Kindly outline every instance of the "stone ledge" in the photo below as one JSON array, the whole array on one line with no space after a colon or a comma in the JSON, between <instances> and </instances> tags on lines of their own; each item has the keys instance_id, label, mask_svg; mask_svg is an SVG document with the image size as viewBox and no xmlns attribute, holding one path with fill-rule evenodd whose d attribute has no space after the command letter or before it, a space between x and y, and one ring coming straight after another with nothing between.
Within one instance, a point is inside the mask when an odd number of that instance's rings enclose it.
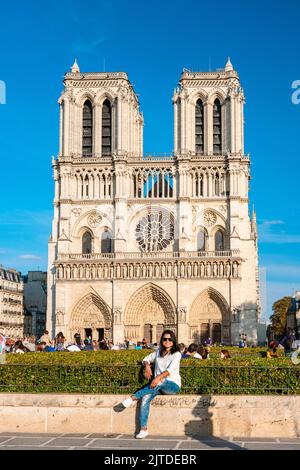
<instances>
[{"instance_id":1,"label":"stone ledge","mask_svg":"<svg viewBox=\"0 0 300 470\"><path fill-rule=\"evenodd\" d=\"M152 402L149 421L149 428L152 435L170 435L179 436L185 435L247 437L282 437L291 438L300 436L300 396L259 396L241 395L235 396L205 395L179 395L175 396L158 396ZM121 411L116 406L126 397L122 395L51 394L41 394L1 393L0 398L1 413L0 432L53 432L74 433L85 432L133 434L138 428L138 410L136 406ZM176 416L170 427L170 417L175 410Z\"/></svg>"}]
</instances>

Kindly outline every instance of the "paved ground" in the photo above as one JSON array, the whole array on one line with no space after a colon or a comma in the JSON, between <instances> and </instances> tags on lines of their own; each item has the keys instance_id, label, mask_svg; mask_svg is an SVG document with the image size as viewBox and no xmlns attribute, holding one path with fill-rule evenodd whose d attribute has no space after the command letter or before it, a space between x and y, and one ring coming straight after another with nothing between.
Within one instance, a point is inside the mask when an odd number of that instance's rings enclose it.
<instances>
[{"instance_id":1,"label":"paved ground","mask_svg":"<svg viewBox=\"0 0 300 470\"><path fill-rule=\"evenodd\" d=\"M74 434L58 434L18 433L1 432L0 435L0 450L88 450L92 449L113 450L176 450L180 451L185 450L193 451L200 450L247 450L300 450L300 438L288 439L249 438L233 439L229 437L219 438L176 436L149 436L145 439L141 440L134 439L134 437L129 435L97 434L90 433Z\"/></svg>"}]
</instances>

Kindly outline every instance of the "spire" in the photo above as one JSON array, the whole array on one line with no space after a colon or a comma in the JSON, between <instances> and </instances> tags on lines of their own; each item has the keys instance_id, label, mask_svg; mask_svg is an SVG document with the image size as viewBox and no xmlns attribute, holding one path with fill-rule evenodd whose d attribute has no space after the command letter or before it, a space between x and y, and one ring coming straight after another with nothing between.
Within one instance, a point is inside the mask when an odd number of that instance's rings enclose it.
<instances>
[{"instance_id":1,"label":"spire","mask_svg":"<svg viewBox=\"0 0 300 470\"><path fill-rule=\"evenodd\" d=\"M80 72L79 66L78 65L76 57L73 65L71 68L71 72L75 75L78 75Z\"/></svg>"},{"instance_id":2,"label":"spire","mask_svg":"<svg viewBox=\"0 0 300 470\"><path fill-rule=\"evenodd\" d=\"M228 57L227 62L225 68L225 70L226 72L233 71L233 67L231 61L230 62L230 57Z\"/></svg>"}]
</instances>

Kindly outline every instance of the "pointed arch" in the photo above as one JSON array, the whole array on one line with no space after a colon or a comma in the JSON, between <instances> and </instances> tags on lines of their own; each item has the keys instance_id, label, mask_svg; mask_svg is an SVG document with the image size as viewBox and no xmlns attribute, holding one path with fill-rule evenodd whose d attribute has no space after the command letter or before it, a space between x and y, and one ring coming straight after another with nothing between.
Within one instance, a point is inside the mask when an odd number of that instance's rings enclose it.
<instances>
[{"instance_id":1,"label":"pointed arch","mask_svg":"<svg viewBox=\"0 0 300 470\"><path fill-rule=\"evenodd\" d=\"M85 102L85 101L89 100L92 104L93 106L95 98L95 93L93 93L90 89L89 91L85 90L77 96L75 101L76 105L82 108Z\"/></svg>"},{"instance_id":2,"label":"pointed arch","mask_svg":"<svg viewBox=\"0 0 300 470\"><path fill-rule=\"evenodd\" d=\"M197 89L190 97L189 100L191 104L191 105L195 106L198 99L202 100L202 101L204 105L207 101L209 96L207 92L205 90L201 89Z\"/></svg>"},{"instance_id":3,"label":"pointed arch","mask_svg":"<svg viewBox=\"0 0 300 470\"><path fill-rule=\"evenodd\" d=\"M98 329L104 330L105 336L110 337L112 332L112 315L111 310L104 300L100 296L93 292L90 292L85 295L78 301L76 303L72 310L70 321L71 338L78 330L83 338L85 335L85 329L89 329L96 333Z\"/></svg>"},{"instance_id":4,"label":"pointed arch","mask_svg":"<svg viewBox=\"0 0 300 470\"><path fill-rule=\"evenodd\" d=\"M220 89L213 89L211 93L209 94L208 101L209 105L210 103L212 106L217 98L220 102L222 106L223 105L226 99L226 94Z\"/></svg>"},{"instance_id":5,"label":"pointed arch","mask_svg":"<svg viewBox=\"0 0 300 470\"><path fill-rule=\"evenodd\" d=\"M95 99L95 103L98 105L102 106L105 100L109 100L112 105L113 106L116 99L116 96L108 91L106 89L105 91L101 90L97 94Z\"/></svg>"},{"instance_id":6,"label":"pointed arch","mask_svg":"<svg viewBox=\"0 0 300 470\"><path fill-rule=\"evenodd\" d=\"M82 213L81 214L77 219L74 224L72 228L71 236L76 237L81 236L82 231L83 227L88 227L88 220L91 215L94 216L98 217L99 215L99 220L102 219L102 221L94 232L94 233L97 237L98 230L105 227L109 227L109 228L113 226L113 221L110 215L99 210L92 209Z\"/></svg>"},{"instance_id":7,"label":"pointed arch","mask_svg":"<svg viewBox=\"0 0 300 470\"><path fill-rule=\"evenodd\" d=\"M226 343L230 343L230 311L229 306L222 294L212 287L208 287L195 298L191 306L189 318L190 340L196 340L202 342L209 337L218 342L222 340Z\"/></svg>"},{"instance_id":8,"label":"pointed arch","mask_svg":"<svg viewBox=\"0 0 300 470\"><path fill-rule=\"evenodd\" d=\"M174 302L165 290L152 283L148 283L136 291L130 298L127 304L124 317L125 333L126 336L136 339L143 337L145 325L151 326L152 340L159 341L157 335L160 335L161 325L167 327L176 330L176 310Z\"/></svg>"}]
</instances>

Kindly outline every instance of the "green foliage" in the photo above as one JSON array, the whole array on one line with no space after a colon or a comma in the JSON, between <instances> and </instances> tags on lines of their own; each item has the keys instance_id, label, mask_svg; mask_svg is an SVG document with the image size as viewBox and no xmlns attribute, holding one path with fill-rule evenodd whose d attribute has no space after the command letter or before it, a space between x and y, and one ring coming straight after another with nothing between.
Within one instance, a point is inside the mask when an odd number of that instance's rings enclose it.
<instances>
[{"instance_id":1,"label":"green foliage","mask_svg":"<svg viewBox=\"0 0 300 470\"><path fill-rule=\"evenodd\" d=\"M6 355L6 364L0 366L0 392L22 392L45 393L53 392L60 393L102 393L106 394L123 393L131 393L146 384L142 371L141 360L151 351L109 351L83 352L74 353L58 352L54 353L30 353L22 355L10 354ZM182 388L181 393L188 394L300 394L300 367L292 364L290 358L284 356L274 359L265 359L266 348L249 348L241 349L228 346L232 358L224 360L220 359L220 348L211 348L209 360L186 359L181 361Z\"/></svg>"},{"instance_id":2,"label":"green foliage","mask_svg":"<svg viewBox=\"0 0 300 470\"><path fill-rule=\"evenodd\" d=\"M43 352L20 354L6 354L6 364L62 364L79 365L102 364L137 364L141 362L146 355L153 350L129 350L111 351L91 351L69 352L63 352L59 351L50 353L41 353Z\"/></svg>"},{"instance_id":3,"label":"green foliage","mask_svg":"<svg viewBox=\"0 0 300 470\"><path fill-rule=\"evenodd\" d=\"M273 313L270 318L272 323L272 329L274 332L276 337L281 338L286 330L287 316L287 312L291 304L292 297L284 297L273 303Z\"/></svg>"}]
</instances>

